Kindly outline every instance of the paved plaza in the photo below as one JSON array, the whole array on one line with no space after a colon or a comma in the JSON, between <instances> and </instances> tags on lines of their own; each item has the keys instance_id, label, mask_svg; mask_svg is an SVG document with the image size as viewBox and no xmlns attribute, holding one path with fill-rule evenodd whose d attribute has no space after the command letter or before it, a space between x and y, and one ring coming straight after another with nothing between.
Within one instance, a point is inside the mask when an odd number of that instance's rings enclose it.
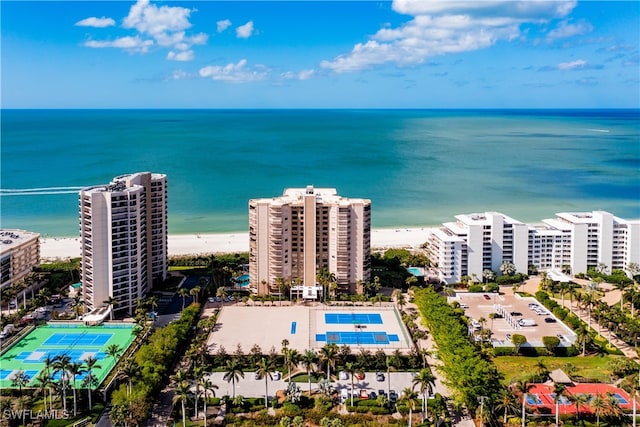
<instances>
[{"instance_id":1,"label":"paved plaza","mask_svg":"<svg viewBox=\"0 0 640 427\"><path fill-rule=\"evenodd\" d=\"M234 352L239 344L246 354L255 345L259 345L263 353L268 353L273 347L278 353L285 338L289 343L289 348L295 349L302 353L309 349L317 351L328 343L335 343L340 346L349 345L354 353L364 349L375 351L381 349L389 355L398 349L405 353L411 349L412 345L409 335L395 307L391 305L377 307L329 306L324 305L260 306L229 305L222 308L216 325L207 342L208 348L214 354L222 345L228 353Z\"/></svg>"}]
</instances>

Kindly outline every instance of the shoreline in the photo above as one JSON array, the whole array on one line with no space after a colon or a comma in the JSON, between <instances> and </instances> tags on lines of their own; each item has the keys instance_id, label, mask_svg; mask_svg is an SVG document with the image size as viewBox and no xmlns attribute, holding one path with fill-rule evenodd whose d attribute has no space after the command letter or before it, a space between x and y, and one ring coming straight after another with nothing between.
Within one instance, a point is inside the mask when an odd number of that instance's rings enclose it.
<instances>
[{"instance_id":1,"label":"shoreline","mask_svg":"<svg viewBox=\"0 0 640 427\"><path fill-rule=\"evenodd\" d=\"M233 233L208 233L168 234L168 256L176 256L232 253L249 251L249 232L237 232ZM418 228L405 228L371 229L371 251L402 248L414 249L419 247L426 242L432 230L438 227L422 227ZM80 237L41 237L40 242L41 261L52 261L58 259L80 258Z\"/></svg>"}]
</instances>

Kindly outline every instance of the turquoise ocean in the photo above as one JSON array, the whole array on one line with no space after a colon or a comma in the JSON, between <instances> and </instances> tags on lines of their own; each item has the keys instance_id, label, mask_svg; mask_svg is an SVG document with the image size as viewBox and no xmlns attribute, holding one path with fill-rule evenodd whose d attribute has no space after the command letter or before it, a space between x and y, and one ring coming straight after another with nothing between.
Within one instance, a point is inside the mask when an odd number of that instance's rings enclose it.
<instances>
[{"instance_id":1,"label":"turquoise ocean","mask_svg":"<svg viewBox=\"0 0 640 427\"><path fill-rule=\"evenodd\" d=\"M369 198L372 202L372 220L374 228L424 227L451 221L456 214L497 210L524 222L536 222L562 211L607 210L625 219L640 218L640 114L638 110L1 110L0 227L29 229L51 236L76 236L78 232L77 188L109 182L114 176L140 171L167 173L169 186L169 233L239 232L248 230L248 199L281 195L284 188L310 185L336 188L340 196Z\"/></svg>"}]
</instances>

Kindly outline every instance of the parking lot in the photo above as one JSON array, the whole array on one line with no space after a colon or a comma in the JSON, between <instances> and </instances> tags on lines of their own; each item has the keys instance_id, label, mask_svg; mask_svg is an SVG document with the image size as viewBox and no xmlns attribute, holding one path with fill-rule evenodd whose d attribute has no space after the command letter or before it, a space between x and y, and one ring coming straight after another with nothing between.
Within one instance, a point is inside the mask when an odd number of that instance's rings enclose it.
<instances>
[{"instance_id":1,"label":"parking lot","mask_svg":"<svg viewBox=\"0 0 640 427\"><path fill-rule=\"evenodd\" d=\"M449 302L458 301L468 317L478 325L477 329L484 328L490 329L492 333L491 337L493 346L512 346L510 339L513 334L525 335L530 346L543 346L542 336L556 336L561 339L560 346L568 346L575 342L575 334L557 318L545 308L533 297L521 297L517 295L507 295L495 293L476 293L458 292L455 297L450 297Z\"/></svg>"},{"instance_id":2,"label":"parking lot","mask_svg":"<svg viewBox=\"0 0 640 427\"><path fill-rule=\"evenodd\" d=\"M366 372L362 380L354 378L354 389L356 393L355 398L363 391L363 395L368 395L372 392L378 394L380 390L388 394L389 390L395 391L399 398L403 388L411 387L414 373L398 372L391 372L388 378L386 372L383 373L384 380L378 382L376 372ZM256 379L254 372L245 372L243 377L235 385L236 395L241 395L247 397L259 397L264 396L265 390L265 383L264 379ZM209 379L219 387L216 391L216 395L220 396L233 394L233 385L223 379L224 372L215 372L209 375ZM344 390L348 392L351 388L351 378L347 375L345 376L338 373L338 378L343 378L337 380L332 383L333 388L339 395L345 395ZM268 386L269 394L272 398L278 390L286 390L287 386L287 382L281 377L277 380L268 380ZM308 392L308 383L299 381L298 385L303 392ZM318 386L315 382L311 384L312 391L318 390Z\"/></svg>"}]
</instances>

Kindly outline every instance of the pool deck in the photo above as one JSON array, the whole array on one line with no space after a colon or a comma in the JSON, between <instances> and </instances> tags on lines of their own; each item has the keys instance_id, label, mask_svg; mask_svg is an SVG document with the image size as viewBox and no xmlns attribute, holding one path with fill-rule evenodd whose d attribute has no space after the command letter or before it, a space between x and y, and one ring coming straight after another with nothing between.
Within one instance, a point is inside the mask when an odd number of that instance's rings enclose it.
<instances>
[{"instance_id":1,"label":"pool deck","mask_svg":"<svg viewBox=\"0 0 640 427\"><path fill-rule=\"evenodd\" d=\"M387 344L357 345L350 345L354 351L365 348L374 352L382 348L388 355L399 349L404 353L408 352L412 346L405 328L395 310L392 306L372 307L342 307L318 305L314 306L295 305L291 306L261 306L255 307L238 305L224 306L220 313L216 327L209 337L207 343L211 352L216 353L222 345L227 353L234 353L239 345L244 353L248 353L253 345L258 345L265 354L273 348L280 354L283 339L289 340L289 348L295 349L302 353L309 349L317 351L327 343L322 341L316 341L316 334L325 334L329 331L334 332L353 332L357 326L353 324L325 324L325 314L334 312L339 313L379 313L383 321L382 325L370 324L365 330L371 332L382 332L399 336L399 341ZM295 321L295 333L292 325Z\"/></svg>"}]
</instances>

